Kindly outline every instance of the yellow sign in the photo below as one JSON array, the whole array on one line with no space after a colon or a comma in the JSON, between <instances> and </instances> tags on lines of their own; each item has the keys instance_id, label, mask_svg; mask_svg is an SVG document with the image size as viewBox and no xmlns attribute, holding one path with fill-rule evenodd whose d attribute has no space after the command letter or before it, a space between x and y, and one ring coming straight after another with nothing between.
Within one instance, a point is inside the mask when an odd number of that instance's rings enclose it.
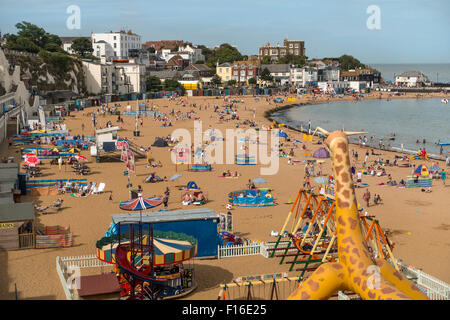
<instances>
[{"instance_id":1,"label":"yellow sign","mask_svg":"<svg viewBox=\"0 0 450 320\"><path fill-rule=\"evenodd\" d=\"M14 228L14 223L0 223L0 229L10 229Z\"/></svg>"},{"instance_id":2,"label":"yellow sign","mask_svg":"<svg viewBox=\"0 0 450 320\"><path fill-rule=\"evenodd\" d=\"M297 101L296 100L296 98L288 98L288 101L293 102Z\"/></svg>"}]
</instances>

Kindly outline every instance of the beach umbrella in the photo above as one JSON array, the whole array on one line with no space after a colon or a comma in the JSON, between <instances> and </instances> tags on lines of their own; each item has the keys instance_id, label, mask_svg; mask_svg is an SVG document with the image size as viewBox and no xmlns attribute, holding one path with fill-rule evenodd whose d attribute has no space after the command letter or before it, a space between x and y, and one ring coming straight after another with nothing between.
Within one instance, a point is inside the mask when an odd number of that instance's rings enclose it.
<instances>
[{"instance_id":1,"label":"beach umbrella","mask_svg":"<svg viewBox=\"0 0 450 320\"><path fill-rule=\"evenodd\" d=\"M139 198L123 202L119 205L121 209L131 211L137 211L146 210L157 206L161 204L162 203L162 199L161 198L151 197L139 197Z\"/></svg>"},{"instance_id":2,"label":"beach umbrella","mask_svg":"<svg viewBox=\"0 0 450 320\"><path fill-rule=\"evenodd\" d=\"M281 130L280 129L278 136L281 137L287 138L288 137L287 133Z\"/></svg>"},{"instance_id":3,"label":"beach umbrella","mask_svg":"<svg viewBox=\"0 0 450 320\"><path fill-rule=\"evenodd\" d=\"M77 148L73 148L68 151L71 153L76 153L81 151L81 150Z\"/></svg>"},{"instance_id":4,"label":"beach umbrella","mask_svg":"<svg viewBox=\"0 0 450 320\"><path fill-rule=\"evenodd\" d=\"M80 154L73 156L80 162L88 162L88 159Z\"/></svg>"},{"instance_id":5,"label":"beach umbrella","mask_svg":"<svg viewBox=\"0 0 450 320\"><path fill-rule=\"evenodd\" d=\"M173 181L177 179L182 176L181 174L177 174L173 176L169 179L169 181Z\"/></svg>"},{"instance_id":6,"label":"beach umbrella","mask_svg":"<svg viewBox=\"0 0 450 320\"><path fill-rule=\"evenodd\" d=\"M23 155L23 158L26 159L28 157L36 157L36 154L34 153L27 153Z\"/></svg>"},{"instance_id":7,"label":"beach umbrella","mask_svg":"<svg viewBox=\"0 0 450 320\"><path fill-rule=\"evenodd\" d=\"M266 183L268 182L264 179L260 178L257 178L255 179L251 182L258 183Z\"/></svg>"},{"instance_id":8,"label":"beach umbrella","mask_svg":"<svg viewBox=\"0 0 450 320\"><path fill-rule=\"evenodd\" d=\"M330 156L329 152L324 148L320 148L314 152L313 157L316 158L329 158Z\"/></svg>"},{"instance_id":9,"label":"beach umbrella","mask_svg":"<svg viewBox=\"0 0 450 320\"><path fill-rule=\"evenodd\" d=\"M34 156L29 156L25 158L25 164L29 166L35 166L40 163L40 161L36 155L32 155Z\"/></svg>"},{"instance_id":10,"label":"beach umbrella","mask_svg":"<svg viewBox=\"0 0 450 320\"><path fill-rule=\"evenodd\" d=\"M413 175L424 176L428 176L429 174L429 172L426 166L424 165L419 165L414 172Z\"/></svg>"},{"instance_id":11,"label":"beach umbrella","mask_svg":"<svg viewBox=\"0 0 450 320\"><path fill-rule=\"evenodd\" d=\"M428 170L430 172L436 172L442 169L440 167L436 165L433 165L429 167Z\"/></svg>"}]
</instances>

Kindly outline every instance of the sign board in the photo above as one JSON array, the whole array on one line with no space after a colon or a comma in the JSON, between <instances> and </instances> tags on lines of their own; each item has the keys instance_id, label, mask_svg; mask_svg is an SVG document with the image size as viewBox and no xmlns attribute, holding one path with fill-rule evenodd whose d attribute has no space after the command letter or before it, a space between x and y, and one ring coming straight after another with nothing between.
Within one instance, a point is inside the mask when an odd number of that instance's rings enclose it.
<instances>
[{"instance_id":1,"label":"sign board","mask_svg":"<svg viewBox=\"0 0 450 320\"><path fill-rule=\"evenodd\" d=\"M14 223L0 223L0 229L10 229L14 228L15 224L14 226Z\"/></svg>"}]
</instances>

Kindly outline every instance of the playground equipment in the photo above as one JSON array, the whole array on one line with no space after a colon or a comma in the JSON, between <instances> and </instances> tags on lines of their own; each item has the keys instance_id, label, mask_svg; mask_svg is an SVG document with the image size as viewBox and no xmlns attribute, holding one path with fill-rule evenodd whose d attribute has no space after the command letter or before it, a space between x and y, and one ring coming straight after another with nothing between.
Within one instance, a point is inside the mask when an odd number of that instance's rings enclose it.
<instances>
[{"instance_id":1,"label":"playground equipment","mask_svg":"<svg viewBox=\"0 0 450 320\"><path fill-rule=\"evenodd\" d=\"M228 199L230 203L235 206L242 207L256 207L273 206L274 202L273 195L272 197L269 190L240 190L238 191L234 191L228 194Z\"/></svg>"},{"instance_id":2,"label":"playground equipment","mask_svg":"<svg viewBox=\"0 0 450 320\"><path fill-rule=\"evenodd\" d=\"M404 276L381 256L377 257L373 255L365 240L370 238L370 234L365 236L362 227L363 223L357 207L354 185L352 181L349 155L348 136L356 134L365 134L361 132L351 132L337 131L330 133L321 128L316 128L327 136L326 144L330 149L336 183L336 189L334 205L336 209L336 229L332 230L337 246L337 262L332 261L322 264L290 295L288 299L310 300L327 299L337 291L348 290L358 294L363 299L373 300L380 299L386 300L427 299L426 295L411 281ZM324 221L319 234L322 235L328 221ZM311 253L315 252L317 246L311 248ZM329 254L325 252L325 259ZM375 271L380 272L374 276ZM395 265L395 259L391 259ZM380 232L377 227L376 232ZM328 249L332 246L328 244Z\"/></svg>"},{"instance_id":3,"label":"playground equipment","mask_svg":"<svg viewBox=\"0 0 450 320\"><path fill-rule=\"evenodd\" d=\"M133 211L139 211L149 209L158 206L162 203L162 199L154 197L140 197L132 200L126 201L125 201L120 204L120 208L124 210Z\"/></svg>"},{"instance_id":4,"label":"playground equipment","mask_svg":"<svg viewBox=\"0 0 450 320\"><path fill-rule=\"evenodd\" d=\"M97 241L97 257L102 261L116 265L115 269L121 288L121 297L128 300L146 300L167 299L186 295L196 288L193 277L193 268L191 264L187 269L183 263L192 260L197 251L197 243L195 238L182 234L178 234L171 232L153 231L153 223L144 223L140 220L132 220L120 222L116 225L117 234L112 234Z\"/></svg>"}]
</instances>

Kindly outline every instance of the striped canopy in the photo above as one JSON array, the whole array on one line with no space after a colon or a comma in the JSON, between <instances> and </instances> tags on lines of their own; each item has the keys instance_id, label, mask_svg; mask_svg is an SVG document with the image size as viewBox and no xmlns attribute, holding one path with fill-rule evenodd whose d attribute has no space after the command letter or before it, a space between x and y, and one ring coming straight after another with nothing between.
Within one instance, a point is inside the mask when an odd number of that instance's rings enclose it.
<instances>
[{"instance_id":1,"label":"striped canopy","mask_svg":"<svg viewBox=\"0 0 450 320\"><path fill-rule=\"evenodd\" d=\"M149 209L157 206L161 204L162 203L162 199L153 197L149 198L139 197L139 198L123 202L120 204L120 208L124 210L133 211L139 211Z\"/></svg>"},{"instance_id":2,"label":"striped canopy","mask_svg":"<svg viewBox=\"0 0 450 320\"><path fill-rule=\"evenodd\" d=\"M161 266L179 263L194 258L197 253L197 246L187 241L175 240L170 239L154 238L153 243L155 248L153 266ZM101 249L97 249L97 256L100 260L114 263L115 259L115 250L118 244L116 243L112 245L106 245ZM147 244L147 237L144 237L143 244ZM131 257L130 253L128 253L128 259L132 258ZM149 261L144 257L144 263Z\"/></svg>"}]
</instances>

